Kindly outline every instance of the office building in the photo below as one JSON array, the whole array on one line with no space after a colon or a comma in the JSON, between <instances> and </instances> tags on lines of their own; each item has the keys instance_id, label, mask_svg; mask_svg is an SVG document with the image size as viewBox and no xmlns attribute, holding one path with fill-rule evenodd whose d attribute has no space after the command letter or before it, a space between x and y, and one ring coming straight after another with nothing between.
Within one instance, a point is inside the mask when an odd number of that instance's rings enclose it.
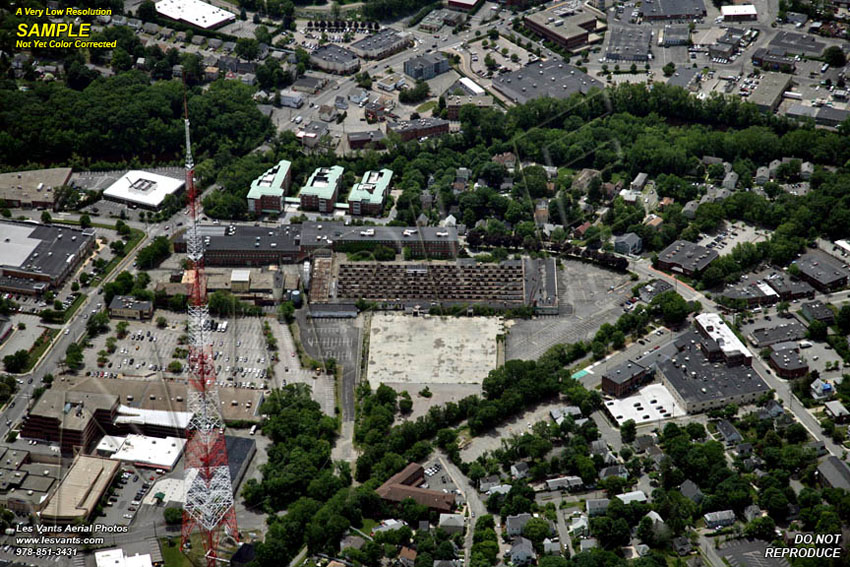
<instances>
[{"instance_id":1,"label":"office building","mask_svg":"<svg viewBox=\"0 0 850 567\"><path fill-rule=\"evenodd\" d=\"M652 33L651 29L645 26L633 26L620 25L612 26L608 33L608 42L605 54L606 60L614 62L648 62L650 57Z\"/></svg>"},{"instance_id":2,"label":"office building","mask_svg":"<svg viewBox=\"0 0 850 567\"><path fill-rule=\"evenodd\" d=\"M387 168L379 171L367 171L359 182L354 185L348 197L349 211L352 215L360 215L381 216L386 198L389 193L393 172Z\"/></svg>"},{"instance_id":3,"label":"office building","mask_svg":"<svg viewBox=\"0 0 850 567\"><path fill-rule=\"evenodd\" d=\"M349 148L353 150L368 149L384 149L385 134L380 130L373 130L371 131L349 133L347 136Z\"/></svg>"},{"instance_id":4,"label":"office building","mask_svg":"<svg viewBox=\"0 0 850 567\"><path fill-rule=\"evenodd\" d=\"M281 213L284 209L284 197L291 185L291 162L282 159L278 164L268 170L252 182L247 197L249 211L255 214L270 213Z\"/></svg>"},{"instance_id":5,"label":"office building","mask_svg":"<svg viewBox=\"0 0 850 567\"><path fill-rule=\"evenodd\" d=\"M303 259L300 243L301 239L301 225L284 225L272 228L241 225L203 225L199 230L205 244L205 263L210 266L264 266L295 262ZM175 253L185 253L186 247L185 232L174 241Z\"/></svg>"},{"instance_id":6,"label":"office building","mask_svg":"<svg viewBox=\"0 0 850 567\"><path fill-rule=\"evenodd\" d=\"M597 27L596 17L590 12L588 12L558 5L549 9L528 14L523 17L523 22L527 28L541 36L567 49L573 49L588 44L589 36Z\"/></svg>"},{"instance_id":7,"label":"office building","mask_svg":"<svg viewBox=\"0 0 850 567\"><path fill-rule=\"evenodd\" d=\"M475 9L482 0L448 0L447 5L448 7L453 9L458 10L469 12Z\"/></svg>"},{"instance_id":8,"label":"office building","mask_svg":"<svg viewBox=\"0 0 850 567\"><path fill-rule=\"evenodd\" d=\"M431 118L422 118L406 121L388 122L386 126L387 134L393 132L399 135L402 141L407 141L443 135L449 133L449 121L433 117Z\"/></svg>"},{"instance_id":9,"label":"office building","mask_svg":"<svg viewBox=\"0 0 850 567\"><path fill-rule=\"evenodd\" d=\"M314 210L324 213L333 213L344 170L341 166L318 167L311 175L299 194L302 210Z\"/></svg>"},{"instance_id":10,"label":"office building","mask_svg":"<svg viewBox=\"0 0 850 567\"><path fill-rule=\"evenodd\" d=\"M824 292L834 291L847 285L848 281L848 272L837 261L830 258L823 254L818 255L806 254L792 263L799 271L800 277L806 281L819 291Z\"/></svg>"},{"instance_id":11,"label":"office building","mask_svg":"<svg viewBox=\"0 0 850 567\"><path fill-rule=\"evenodd\" d=\"M112 318L131 319L137 320L148 319L152 317L154 309L151 301L142 300L138 300L130 296L115 295L110 303L108 307L109 316Z\"/></svg>"},{"instance_id":12,"label":"office building","mask_svg":"<svg viewBox=\"0 0 850 567\"><path fill-rule=\"evenodd\" d=\"M727 5L721 6L721 15L724 22L754 21L757 20L758 14L755 6L751 4L737 4L733 5Z\"/></svg>"},{"instance_id":13,"label":"office building","mask_svg":"<svg viewBox=\"0 0 850 567\"><path fill-rule=\"evenodd\" d=\"M428 53L411 58L404 62L404 73L415 80L429 80L448 71L450 67L448 59L441 53Z\"/></svg>"},{"instance_id":14,"label":"office building","mask_svg":"<svg viewBox=\"0 0 850 567\"><path fill-rule=\"evenodd\" d=\"M399 32L391 28L385 28L377 33L357 41L350 45L350 49L358 56L366 59L382 59L399 52L405 49L412 44L412 39L410 34L405 32Z\"/></svg>"},{"instance_id":15,"label":"office building","mask_svg":"<svg viewBox=\"0 0 850 567\"><path fill-rule=\"evenodd\" d=\"M118 399L115 395L69 392L53 389L49 389L39 398L25 419L20 431L20 437L59 443L63 454L72 454L76 451L87 451L102 434L110 428L118 410Z\"/></svg>"},{"instance_id":16,"label":"office building","mask_svg":"<svg viewBox=\"0 0 850 567\"><path fill-rule=\"evenodd\" d=\"M120 462L81 454L76 456L69 470L51 495L40 515L41 522L49 524L73 524L78 522L87 523L120 469Z\"/></svg>"},{"instance_id":17,"label":"office building","mask_svg":"<svg viewBox=\"0 0 850 567\"><path fill-rule=\"evenodd\" d=\"M236 20L236 14L200 0L161 0L155 3L155 9L159 15L170 20L187 24L203 29L214 29Z\"/></svg>"},{"instance_id":18,"label":"office building","mask_svg":"<svg viewBox=\"0 0 850 567\"><path fill-rule=\"evenodd\" d=\"M804 318L811 323L814 321L819 321L829 326L835 323L835 314L831 308L819 300L803 303L801 312Z\"/></svg>"},{"instance_id":19,"label":"office building","mask_svg":"<svg viewBox=\"0 0 850 567\"><path fill-rule=\"evenodd\" d=\"M602 390L607 394L618 397L622 397L628 395L636 390L648 381L652 379L653 371L652 367L646 367L632 360L607 370L603 373L601 383Z\"/></svg>"},{"instance_id":20,"label":"office building","mask_svg":"<svg viewBox=\"0 0 850 567\"><path fill-rule=\"evenodd\" d=\"M68 185L72 172L72 168L51 168L5 173L0 173L0 199L7 208L20 208L31 209L35 208L54 209L56 192L60 187Z\"/></svg>"},{"instance_id":21,"label":"office building","mask_svg":"<svg viewBox=\"0 0 850 567\"><path fill-rule=\"evenodd\" d=\"M183 452L187 440L180 437L152 437L135 434L130 434L126 436L118 436L108 435L104 436L95 448L95 453L99 456L122 462L136 467L156 469L170 471L175 467Z\"/></svg>"},{"instance_id":22,"label":"office building","mask_svg":"<svg viewBox=\"0 0 850 567\"><path fill-rule=\"evenodd\" d=\"M313 51L310 55L310 62L312 66L327 72L339 74L349 74L357 72L360 67L360 61L355 53L343 47L332 43L328 43Z\"/></svg>"},{"instance_id":23,"label":"office building","mask_svg":"<svg viewBox=\"0 0 850 567\"><path fill-rule=\"evenodd\" d=\"M411 498L418 504L438 513L449 513L455 508L454 494L423 488L419 485L424 484L424 470L422 466L411 462L407 467L389 479L382 485L375 490L379 497L388 504L396 507L406 499Z\"/></svg>"},{"instance_id":24,"label":"office building","mask_svg":"<svg viewBox=\"0 0 850 567\"><path fill-rule=\"evenodd\" d=\"M658 267L663 270L682 273L688 276L693 276L700 273L713 261L719 256L717 252L691 242L683 240L677 240L662 251L658 256Z\"/></svg>"},{"instance_id":25,"label":"office building","mask_svg":"<svg viewBox=\"0 0 850 567\"><path fill-rule=\"evenodd\" d=\"M133 207L139 207L156 211L163 203L168 195L176 196L185 187L185 180L145 171L131 170L124 174L102 193L104 198L129 205Z\"/></svg>"},{"instance_id":26,"label":"office building","mask_svg":"<svg viewBox=\"0 0 850 567\"><path fill-rule=\"evenodd\" d=\"M722 360L728 365L735 365L739 364L750 365L752 361L752 354L718 313L700 313L694 318L696 327L703 337L700 344L707 358L712 361Z\"/></svg>"},{"instance_id":27,"label":"office building","mask_svg":"<svg viewBox=\"0 0 850 567\"><path fill-rule=\"evenodd\" d=\"M488 95L479 95L475 96L469 95L464 96L456 95L449 95L445 97L446 102L447 118L450 120L459 120L460 109L464 106L469 105L479 108L492 108L494 103L493 98Z\"/></svg>"},{"instance_id":28,"label":"office building","mask_svg":"<svg viewBox=\"0 0 850 567\"><path fill-rule=\"evenodd\" d=\"M706 14L706 9L703 0L654 0L653 2L643 3L640 9L644 19L649 20L691 20L703 18Z\"/></svg>"}]
</instances>

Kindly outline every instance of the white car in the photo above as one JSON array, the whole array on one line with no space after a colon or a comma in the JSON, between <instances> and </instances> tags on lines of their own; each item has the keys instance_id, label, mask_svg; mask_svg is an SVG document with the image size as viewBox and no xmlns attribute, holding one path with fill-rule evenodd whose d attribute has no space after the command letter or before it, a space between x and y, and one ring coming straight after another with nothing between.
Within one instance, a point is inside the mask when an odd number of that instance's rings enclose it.
<instances>
[{"instance_id":1,"label":"white car","mask_svg":"<svg viewBox=\"0 0 850 567\"><path fill-rule=\"evenodd\" d=\"M131 514L125 514L124 513L123 518L128 519L133 519L134 516Z\"/></svg>"}]
</instances>

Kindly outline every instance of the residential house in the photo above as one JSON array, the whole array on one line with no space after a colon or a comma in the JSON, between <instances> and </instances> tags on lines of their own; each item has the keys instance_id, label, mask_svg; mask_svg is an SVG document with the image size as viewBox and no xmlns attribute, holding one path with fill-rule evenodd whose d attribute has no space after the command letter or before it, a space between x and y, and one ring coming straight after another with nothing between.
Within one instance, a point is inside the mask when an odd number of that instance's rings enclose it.
<instances>
[{"instance_id":1,"label":"residential house","mask_svg":"<svg viewBox=\"0 0 850 567\"><path fill-rule=\"evenodd\" d=\"M700 504L704 497L704 496L697 484L688 478L680 485L679 490L681 494L696 504Z\"/></svg>"},{"instance_id":2,"label":"residential house","mask_svg":"<svg viewBox=\"0 0 850 567\"><path fill-rule=\"evenodd\" d=\"M717 430L720 435L727 446L731 446L740 442L744 439L737 430L729 421L724 419L717 424Z\"/></svg>"},{"instance_id":3,"label":"residential house","mask_svg":"<svg viewBox=\"0 0 850 567\"><path fill-rule=\"evenodd\" d=\"M537 558L533 548L531 541L523 537L519 537L514 539L513 543L509 552L508 552L512 565L524 565L532 563Z\"/></svg>"},{"instance_id":4,"label":"residential house","mask_svg":"<svg viewBox=\"0 0 850 567\"><path fill-rule=\"evenodd\" d=\"M447 514L440 514L438 526L444 531L449 534L463 533L465 527L464 516L457 514Z\"/></svg>"},{"instance_id":5,"label":"residential house","mask_svg":"<svg viewBox=\"0 0 850 567\"><path fill-rule=\"evenodd\" d=\"M532 515L527 513L521 513L523 514L509 515L506 520L506 532L508 536L516 536L521 535L526 524L532 519Z\"/></svg>"},{"instance_id":6,"label":"residential house","mask_svg":"<svg viewBox=\"0 0 850 567\"><path fill-rule=\"evenodd\" d=\"M417 554L416 550L403 546L400 551L398 557L399 557L399 561L403 567L414 567Z\"/></svg>"},{"instance_id":7,"label":"residential house","mask_svg":"<svg viewBox=\"0 0 850 567\"><path fill-rule=\"evenodd\" d=\"M834 396L835 390L831 384L818 378L810 384L810 389L812 397L816 400L824 400Z\"/></svg>"},{"instance_id":8,"label":"residential house","mask_svg":"<svg viewBox=\"0 0 850 567\"><path fill-rule=\"evenodd\" d=\"M514 464L510 468L511 476L515 479L522 479L526 477L528 473L529 467L527 462L519 462Z\"/></svg>"},{"instance_id":9,"label":"residential house","mask_svg":"<svg viewBox=\"0 0 850 567\"><path fill-rule=\"evenodd\" d=\"M620 236L616 236L614 240L614 251L621 254L639 254L642 250L642 238L633 232L629 232Z\"/></svg>"},{"instance_id":10,"label":"residential house","mask_svg":"<svg viewBox=\"0 0 850 567\"><path fill-rule=\"evenodd\" d=\"M850 490L850 468L847 463L843 461L834 455L830 455L818 465L817 469L818 479L821 485L831 488L839 488L845 490Z\"/></svg>"},{"instance_id":11,"label":"residential house","mask_svg":"<svg viewBox=\"0 0 850 567\"><path fill-rule=\"evenodd\" d=\"M834 422L841 423L847 421L850 414L845 406L839 400L833 400L825 403L824 406L824 411Z\"/></svg>"},{"instance_id":12,"label":"residential house","mask_svg":"<svg viewBox=\"0 0 850 567\"><path fill-rule=\"evenodd\" d=\"M735 513L731 510L722 510L724 511L711 512L707 513L703 516L705 521L706 526L710 529L715 529L732 525L736 522L736 518Z\"/></svg>"}]
</instances>

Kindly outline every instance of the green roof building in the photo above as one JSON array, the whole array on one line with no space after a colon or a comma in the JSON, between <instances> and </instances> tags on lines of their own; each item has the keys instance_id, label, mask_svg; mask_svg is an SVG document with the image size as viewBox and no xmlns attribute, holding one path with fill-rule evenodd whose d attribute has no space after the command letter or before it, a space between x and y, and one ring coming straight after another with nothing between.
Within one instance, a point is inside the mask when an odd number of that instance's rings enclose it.
<instances>
[{"instance_id":1,"label":"green roof building","mask_svg":"<svg viewBox=\"0 0 850 567\"><path fill-rule=\"evenodd\" d=\"M329 213L333 212L344 170L342 166L333 166L329 168L325 167L317 168L312 174L305 185L301 190L300 194L301 208L305 210L316 210L323 213Z\"/></svg>"},{"instance_id":2,"label":"green roof building","mask_svg":"<svg viewBox=\"0 0 850 567\"><path fill-rule=\"evenodd\" d=\"M252 182L247 198L249 211L257 214L266 213L281 213L284 208L284 196L291 184L291 161L281 160L278 164L268 170Z\"/></svg>"},{"instance_id":3,"label":"green roof building","mask_svg":"<svg viewBox=\"0 0 850 567\"><path fill-rule=\"evenodd\" d=\"M379 171L370 170L366 172L359 183L354 184L348 198L349 209L352 215L363 215L380 216L390 188L393 172L387 168Z\"/></svg>"}]
</instances>

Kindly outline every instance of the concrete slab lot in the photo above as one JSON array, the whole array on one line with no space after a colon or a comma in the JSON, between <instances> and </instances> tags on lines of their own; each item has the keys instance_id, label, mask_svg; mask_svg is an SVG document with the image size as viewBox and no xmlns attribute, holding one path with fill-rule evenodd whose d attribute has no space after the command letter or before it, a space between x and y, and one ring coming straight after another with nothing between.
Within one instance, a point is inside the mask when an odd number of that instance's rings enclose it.
<instances>
[{"instance_id":1,"label":"concrete slab lot","mask_svg":"<svg viewBox=\"0 0 850 567\"><path fill-rule=\"evenodd\" d=\"M496 336L502 331L500 322L494 318L482 318L414 317L390 313L379 313L372 317L369 355L368 376L370 385L374 388L382 383L453 384L479 384L496 365Z\"/></svg>"}]
</instances>

